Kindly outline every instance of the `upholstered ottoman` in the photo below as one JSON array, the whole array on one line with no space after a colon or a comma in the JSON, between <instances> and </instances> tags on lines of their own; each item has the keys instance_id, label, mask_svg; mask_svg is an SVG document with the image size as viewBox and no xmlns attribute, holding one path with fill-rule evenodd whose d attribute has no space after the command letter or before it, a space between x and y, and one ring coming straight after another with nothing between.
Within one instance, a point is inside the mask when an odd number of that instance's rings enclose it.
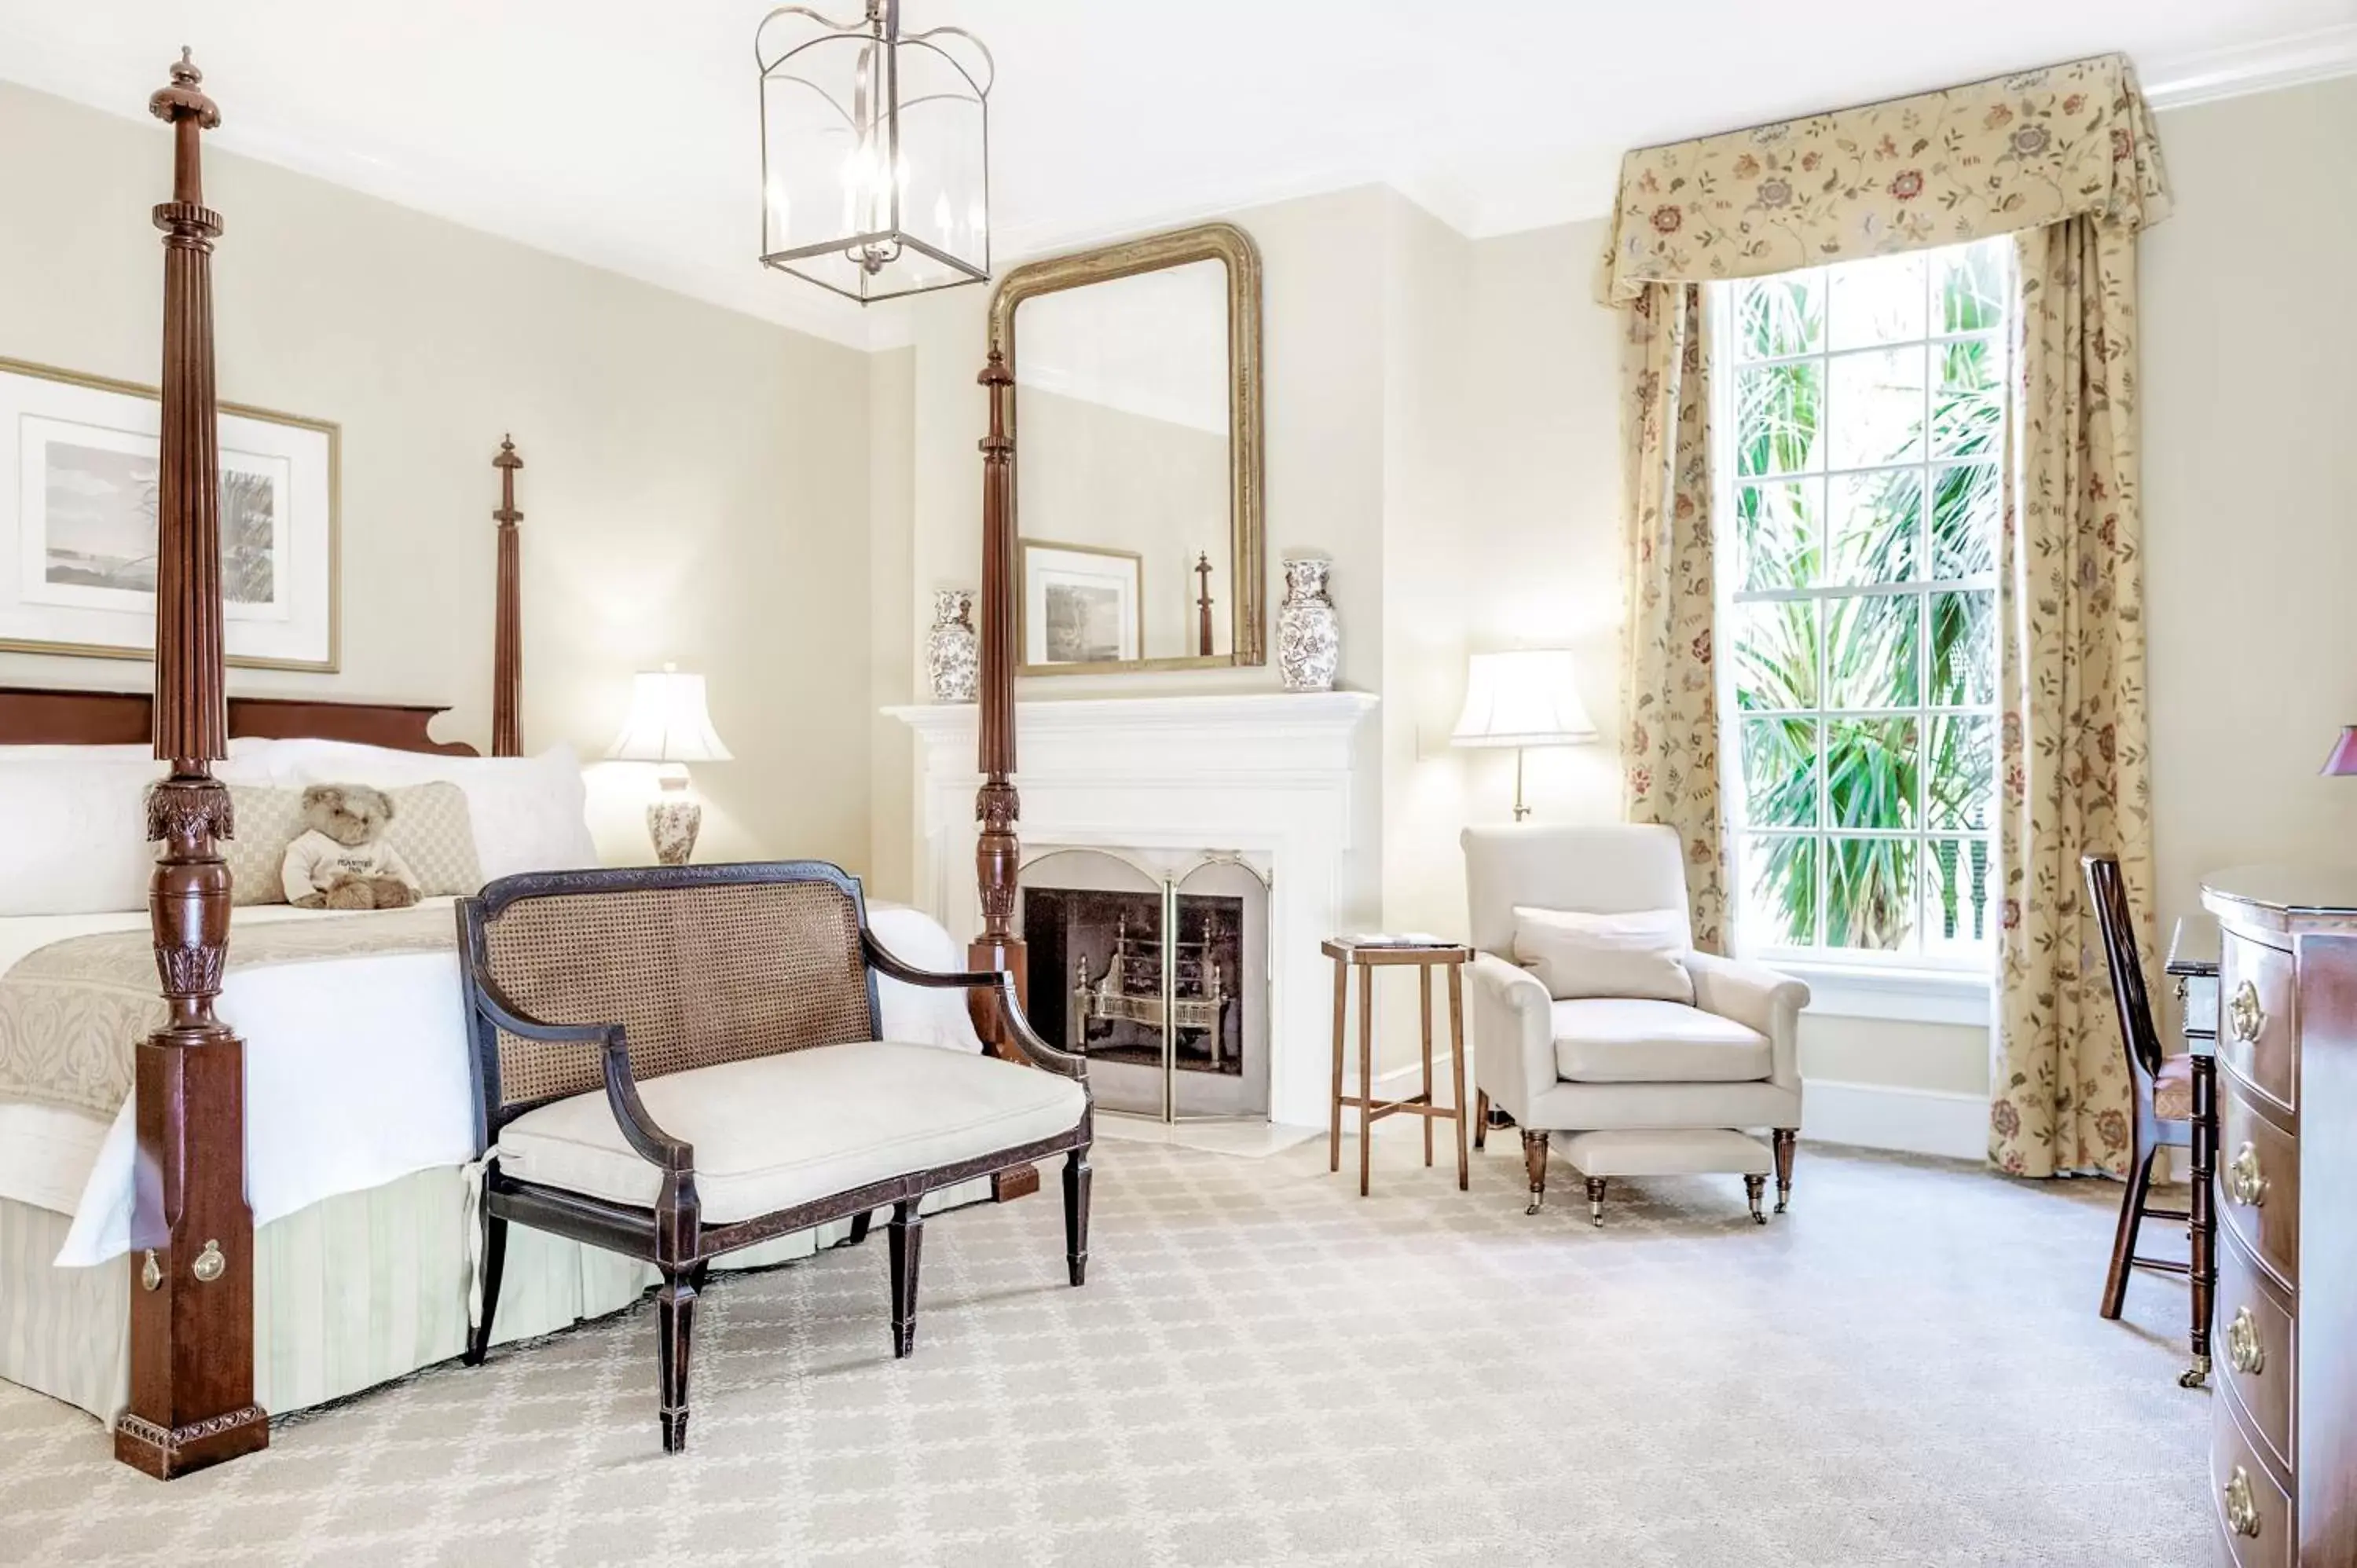
<instances>
[{"instance_id":1,"label":"upholstered ottoman","mask_svg":"<svg viewBox=\"0 0 2357 1568\"><path fill-rule=\"evenodd\" d=\"M1774 1165L1770 1145L1742 1133L1728 1129L1590 1130L1572 1134L1559 1146L1563 1157L1586 1178L1593 1225L1603 1225L1603 1199L1609 1177L1725 1173L1743 1175L1751 1215L1760 1225L1768 1221L1761 1207L1765 1182Z\"/></svg>"}]
</instances>

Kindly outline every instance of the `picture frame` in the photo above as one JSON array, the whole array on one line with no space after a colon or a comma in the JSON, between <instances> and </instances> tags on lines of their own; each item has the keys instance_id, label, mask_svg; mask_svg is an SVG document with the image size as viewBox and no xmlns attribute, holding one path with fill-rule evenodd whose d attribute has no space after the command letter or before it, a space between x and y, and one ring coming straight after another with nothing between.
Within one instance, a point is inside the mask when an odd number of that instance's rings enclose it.
<instances>
[{"instance_id":1,"label":"picture frame","mask_svg":"<svg viewBox=\"0 0 2357 1568\"><path fill-rule=\"evenodd\" d=\"M1135 552L1023 538L1017 542L1019 639L1024 653L1019 674L1115 671L1134 667L1143 650L1143 555Z\"/></svg>"},{"instance_id":2,"label":"picture frame","mask_svg":"<svg viewBox=\"0 0 2357 1568\"><path fill-rule=\"evenodd\" d=\"M0 651L149 660L154 655L159 393L153 387L0 358ZM222 402L219 408L224 661L243 668L335 672L340 658L339 550L340 429L334 424Z\"/></svg>"}]
</instances>

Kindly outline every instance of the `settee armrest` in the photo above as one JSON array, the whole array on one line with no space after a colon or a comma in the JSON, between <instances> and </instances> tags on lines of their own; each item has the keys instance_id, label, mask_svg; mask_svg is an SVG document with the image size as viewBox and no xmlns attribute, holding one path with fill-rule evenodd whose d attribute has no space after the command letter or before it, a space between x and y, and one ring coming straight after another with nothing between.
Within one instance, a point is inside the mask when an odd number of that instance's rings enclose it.
<instances>
[{"instance_id":1,"label":"settee armrest","mask_svg":"<svg viewBox=\"0 0 2357 1568\"><path fill-rule=\"evenodd\" d=\"M938 972L917 968L890 952L869 931L863 930L861 938L866 960L885 976L913 986L989 991L1006 1036L1033 1067L1087 1084L1086 1058L1054 1047L1036 1033L1017 999L1012 974L1000 971Z\"/></svg>"},{"instance_id":2,"label":"settee armrest","mask_svg":"<svg viewBox=\"0 0 2357 1568\"><path fill-rule=\"evenodd\" d=\"M1739 1023L1770 1039L1772 1049L1772 1079L1781 1085L1798 1085L1797 1015L1811 1000L1807 983L1763 966L1701 952L1688 952L1683 961L1695 984L1696 1006L1706 1012Z\"/></svg>"},{"instance_id":3,"label":"settee armrest","mask_svg":"<svg viewBox=\"0 0 2357 1568\"><path fill-rule=\"evenodd\" d=\"M490 1023L507 1034L540 1044L595 1045L601 1048L603 1082L608 1105L625 1139L638 1155L668 1172L685 1173L694 1170L693 1145L666 1133L654 1121L640 1098L630 1062L626 1027L619 1023L554 1024L525 1015L488 975L472 975L472 1004ZM496 1133L489 1140L495 1146Z\"/></svg>"},{"instance_id":4,"label":"settee armrest","mask_svg":"<svg viewBox=\"0 0 2357 1568\"><path fill-rule=\"evenodd\" d=\"M1531 972L1492 953L1479 952L1468 969L1473 1002L1476 1085L1519 1119L1534 1100L1552 1090L1557 1079L1554 1036L1553 1000L1544 984Z\"/></svg>"}]
</instances>

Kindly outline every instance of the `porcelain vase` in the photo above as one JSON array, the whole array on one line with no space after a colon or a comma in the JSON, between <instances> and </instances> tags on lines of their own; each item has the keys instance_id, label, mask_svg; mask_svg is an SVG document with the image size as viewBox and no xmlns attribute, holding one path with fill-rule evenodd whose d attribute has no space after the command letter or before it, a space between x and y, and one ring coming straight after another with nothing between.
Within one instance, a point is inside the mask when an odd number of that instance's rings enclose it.
<instances>
[{"instance_id":1,"label":"porcelain vase","mask_svg":"<svg viewBox=\"0 0 2357 1568\"><path fill-rule=\"evenodd\" d=\"M1295 558L1285 562L1286 592L1277 620L1277 658L1283 687L1291 692L1323 692L1332 690L1341 656L1339 618L1326 590L1332 562L1323 558Z\"/></svg>"},{"instance_id":2,"label":"porcelain vase","mask_svg":"<svg viewBox=\"0 0 2357 1568\"><path fill-rule=\"evenodd\" d=\"M927 663L930 689L934 701L942 704L976 702L978 688L978 638L971 618L975 596L965 589L940 589L934 595L935 618L928 637Z\"/></svg>"}]
</instances>

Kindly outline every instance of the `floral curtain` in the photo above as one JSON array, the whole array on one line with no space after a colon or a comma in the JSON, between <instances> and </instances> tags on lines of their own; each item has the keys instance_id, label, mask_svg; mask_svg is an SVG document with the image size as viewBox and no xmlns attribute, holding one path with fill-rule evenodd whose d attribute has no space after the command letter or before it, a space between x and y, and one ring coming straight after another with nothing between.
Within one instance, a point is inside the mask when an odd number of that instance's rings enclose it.
<instances>
[{"instance_id":1,"label":"floral curtain","mask_svg":"<svg viewBox=\"0 0 2357 1568\"><path fill-rule=\"evenodd\" d=\"M2126 1167L2129 1087L2078 860L2083 852L2119 855L2147 965L2153 953L2142 607L2135 267L2137 233L2168 214L2169 189L2151 117L2126 57L2113 55L1628 154L1596 294L1628 318L1623 438L1631 464L1626 507L1630 578L1625 752L1631 816L1676 823L1689 838L1698 933L1719 934L1723 899L1717 789L1707 441L1700 285L2014 233L2021 255L2019 338L1997 603L2002 635L2001 994L1994 1039L1990 1156L2003 1170L2030 1176Z\"/></svg>"},{"instance_id":2,"label":"floral curtain","mask_svg":"<svg viewBox=\"0 0 2357 1568\"><path fill-rule=\"evenodd\" d=\"M1999 1026L1994 1056L1990 1158L2008 1173L2040 1176L2088 1169L2125 1175L2130 1150L2129 1085L2094 913L2086 899L2080 856L2112 852L2120 861L2142 963L2153 972L2152 875L2139 480L2136 286L2136 229L2165 211L2165 197L2117 220L2080 217L2018 236L2020 362L2000 561L2001 689L2004 703L1999 854L2004 881Z\"/></svg>"},{"instance_id":3,"label":"floral curtain","mask_svg":"<svg viewBox=\"0 0 2357 1568\"><path fill-rule=\"evenodd\" d=\"M1703 951L1722 951L1725 900L1713 634L1715 609L1715 542L1711 513L1708 363L1702 285L1651 284L1623 310L1622 369L1627 604L1622 695L1624 813L1631 822L1668 823L1686 842L1686 874L1694 940Z\"/></svg>"},{"instance_id":4,"label":"floral curtain","mask_svg":"<svg viewBox=\"0 0 2357 1568\"><path fill-rule=\"evenodd\" d=\"M2125 56L2108 55L1910 97L1627 154L1608 249L1596 283L1600 303L1625 306L1655 282L1747 278L1850 259L1953 244L2048 226L2082 214L2149 221L2167 193L2150 115Z\"/></svg>"}]
</instances>

